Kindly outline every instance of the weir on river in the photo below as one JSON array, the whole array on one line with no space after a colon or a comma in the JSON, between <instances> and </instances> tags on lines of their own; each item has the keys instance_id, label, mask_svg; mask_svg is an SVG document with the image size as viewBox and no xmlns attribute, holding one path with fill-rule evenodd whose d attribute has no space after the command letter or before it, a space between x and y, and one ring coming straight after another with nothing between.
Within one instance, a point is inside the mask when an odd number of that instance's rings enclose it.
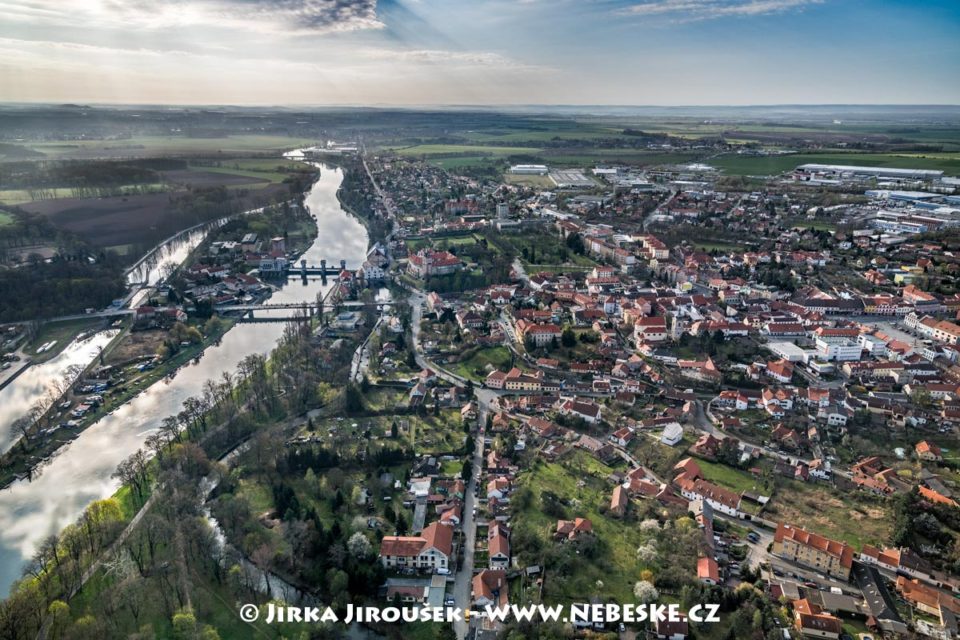
<instances>
[{"instance_id":1,"label":"weir on river","mask_svg":"<svg viewBox=\"0 0 960 640\"><path fill-rule=\"evenodd\" d=\"M0 596L5 596L39 542L47 535L58 532L76 519L90 502L111 495L119 485L111 476L119 463L143 444L146 437L157 430L163 418L178 412L184 399L197 394L206 380L219 378L224 373L234 373L239 362L250 353L270 353L283 331L283 323L237 324L226 334L219 345L208 348L197 363L179 369L173 379L157 383L125 405L88 428L72 443L60 451L32 482L20 482L0 492ZM324 167L321 176L306 195L305 203L318 224L318 236L302 257L311 265L332 255L345 257L348 268L356 269L363 263L368 246L368 237L364 226L340 207L336 194L343 178L341 170ZM317 293L328 289L330 285L312 279L290 281L269 300L275 303L315 302Z\"/></svg>"}]
</instances>

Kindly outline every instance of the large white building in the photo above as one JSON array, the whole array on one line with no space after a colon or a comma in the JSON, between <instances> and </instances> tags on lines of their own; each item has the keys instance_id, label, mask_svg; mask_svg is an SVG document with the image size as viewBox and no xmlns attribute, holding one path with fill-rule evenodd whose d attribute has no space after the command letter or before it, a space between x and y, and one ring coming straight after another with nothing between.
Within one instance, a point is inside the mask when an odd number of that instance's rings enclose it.
<instances>
[{"instance_id":1,"label":"large white building","mask_svg":"<svg viewBox=\"0 0 960 640\"><path fill-rule=\"evenodd\" d=\"M548 168L546 165L536 164L520 164L511 166L510 173L516 175L546 175L548 172Z\"/></svg>"},{"instance_id":2,"label":"large white building","mask_svg":"<svg viewBox=\"0 0 960 640\"><path fill-rule=\"evenodd\" d=\"M924 180L937 180L943 176L943 171L880 167L873 167L850 165L804 164L797 167L797 171L814 174L826 174L840 176L859 176L881 178Z\"/></svg>"},{"instance_id":3,"label":"large white building","mask_svg":"<svg viewBox=\"0 0 960 640\"><path fill-rule=\"evenodd\" d=\"M857 361L861 359L863 347L857 342L850 340L841 342L824 340L823 338L817 338L816 343L817 354L821 359L829 361Z\"/></svg>"}]
</instances>

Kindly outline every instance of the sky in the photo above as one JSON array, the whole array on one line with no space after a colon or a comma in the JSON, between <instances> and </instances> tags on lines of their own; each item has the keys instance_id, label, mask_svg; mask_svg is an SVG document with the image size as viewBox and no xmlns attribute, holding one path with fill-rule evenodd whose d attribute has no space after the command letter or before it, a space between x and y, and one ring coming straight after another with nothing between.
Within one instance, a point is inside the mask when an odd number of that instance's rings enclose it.
<instances>
[{"instance_id":1,"label":"sky","mask_svg":"<svg viewBox=\"0 0 960 640\"><path fill-rule=\"evenodd\" d=\"M774 104L960 104L960 2L949 0L545 0L0 0L0 101L151 104L319 105L751 105Z\"/></svg>"}]
</instances>

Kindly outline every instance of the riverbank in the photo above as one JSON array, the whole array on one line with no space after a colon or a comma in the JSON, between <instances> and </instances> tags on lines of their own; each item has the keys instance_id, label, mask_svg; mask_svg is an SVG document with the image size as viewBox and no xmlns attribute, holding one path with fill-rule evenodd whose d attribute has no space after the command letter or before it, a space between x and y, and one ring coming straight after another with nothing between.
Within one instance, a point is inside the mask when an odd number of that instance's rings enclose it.
<instances>
[{"instance_id":1,"label":"riverbank","mask_svg":"<svg viewBox=\"0 0 960 640\"><path fill-rule=\"evenodd\" d=\"M113 412L158 382L175 375L178 369L201 356L208 346L219 343L223 336L235 323L235 319L226 318L216 325L215 330L204 335L200 343L185 346L175 354L152 369L133 373L135 379L104 395L104 403L80 418L72 420L57 411L58 406L73 399L70 388L52 403L47 415L36 421L30 430L33 435L27 440L22 436L0 459L0 490L19 479L32 479L36 468L57 453L63 446L77 438L83 431L103 417ZM303 194L293 199L294 215L290 223L270 229L270 234L283 232L293 245L290 255L299 255L315 242L318 232L317 224L303 209ZM239 216L217 220L180 232L166 242L184 237L202 227L209 227L203 238L180 258L179 267L192 264L206 254L211 244L220 238L220 232L229 222L243 219ZM129 324L102 351L99 357L88 364L78 380L103 364L110 353L128 334ZM159 249L155 249L137 264L155 270L158 265L151 266L147 257L157 257ZM242 213L243 218L264 214L266 207ZM291 200L275 206L288 207ZM141 288L135 291L142 293L148 289ZM44 438L39 444L34 437ZM82 402L85 397L75 398Z\"/></svg>"},{"instance_id":2,"label":"riverbank","mask_svg":"<svg viewBox=\"0 0 960 640\"><path fill-rule=\"evenodd\" d=\"M181 413L185 402L191 398L209 401L227 380L235 380L239 363L252 356L268 356L288 331L285 323L238 323L224 335L222 342L207 349L196 365L184 367L174 376L155 385L87 429L48 463L34 481L15 483L0 492L0 589L5 591L20 575L21 567L41 545L43 538L52 531L60 531L78 520L87 506L114 493L121 483L112 475L124 459L145 446L146 437L163 431L164 419ZM370 242L363 225L339 206L335 194L342 180L342 173L334 167L323 166L322 175L309 191L304 201L307 212L313 216L319 229L316 240L303 256L311 264L319 264L320 260L346 259L350 269L360 268ZM274 291L270 302L312 304L335 283L324 285L320 278L298 279L290 280ZM285 403L301 396L289 395L297 380L286 376L281 385ZM286 351L286 363L274 367L278 372L302 361ZM246 409L239 415L243 430L248 428ZM317 360L311 358L313 375L318 373ZM323 397L334 388L324 384Z\"/></svg>"},{"instance_id":3,"label":"riverbank","mask_svg":"<svg viewBox=\"0 0 960 640\"><path fill-rule=\"evenodd\" d=\"M72 421L77 424L70 426L64 423L39 444L35 440L27 450L22 436L13 447L0 458L0 491L18 480L32 480L36 475L37 468L60 452L61 448L73 441L85 430L107 415L112 413L147 390L153 385L175 374L180 369L200 357L208 347L218 344L234 324L234 320L221 319L219 325L199 343L185 347L172 357L146 372L133 383L118 388L116 392L104 395L104 403L81 418ZM114 346L124 334L120 333L109 343ZM88 366L97 366L97 359ZM64 400L62 395L55 404Z\"/></svg>"},{"instance_id":4,"label":"riverbank","mask_svg":"<svg viewBox=\"0 0 960 640\"><path fill-rule=\"evenodd\" d=\"M133 633L146 625L159 637L172 637L171 611L165 606L172 587L189 601L198 621L215 627L222 637L256 637L277 628L244 624L237 615L235 602L261 602L264 596L252 593L250 581L240 573L213 568L219 563L200 561L199 553L217 550L206 545L209 531L196 528L197 518L168 517L173 505L179 509L187 495L194 496L182 482L196 483L210 472L192 466L197 459L191 452L192 445L202 445L212 461L247 439L264 433L264 427L303 426L305 408L318 408L330 401L325 393L302 404L294 383L316 373L327 347L318 346L312 333L289 333L279 324L245 324L235 327L224 340L224 346L205 357L196 371L178 376L162 394L152 393L151 415L136 413L144 408L129 407L104 421L97 429L101 438L122 426L123 433L144 433L165 416L174 415L183 398L178 392L200 394L203 380L215 380L219 386L203 396L209 402L205 428L196 418L185 419L185 430L163 450L163 458L147 461L152 490L156 497L144 508L151 489L137 495L129 479L116 489L103 492L103 473L97 471L98 499L111 492L110 508L116 516L109 521L108 534L92 552L84 552L82 571L86 585L70 600L68 617L62 622L75 632L82 620L109 621L113 628ZM318 239L304 257L344 256L355 269L361 264L370 242L360 222L337 205L334 193L339 178L333 178L313 191L311 210L318 213ZM141 551L149 535L159 536L158 555L137 556L147 563L143 572L134 572L135 579L122 587L138 611L135 619L124 605L105 614L118 586L115 573L106 570L120 534ZM11 596L25 602L36 597L55 598L72 593L73 579L66 586L61 579L72 571L48 558L49 571L28 578ZM282 301L312 300L329 289L313 279L309 283L291 282L274 294ZM262 353L269 358L262 369L253 368L250 380L238 377L236 363L251 353ZM0 494L0 518L18 508L8 497ZM32 509L39 515L50 510L49 497ZM297 626L288 636L316 629ZM295 341L283 347L274 340L284 338ZM79 441L73 449L81 445L91 450L91 442ZM136 450L122 444L126 456ZM88 513L105 513L99 505ZM49 473L39 484L50 485ZM82 514L74 510L70 523ZM114 469L116 456L107 456ZM257 375L270 376L265 384ZM184 562L184 554L190 554L191 562ZM82 521L98 522L87 515ZM300 391L317 386L307 384ZM191 571L181 572L189 563Z\"/></svg>"}]
</instances>

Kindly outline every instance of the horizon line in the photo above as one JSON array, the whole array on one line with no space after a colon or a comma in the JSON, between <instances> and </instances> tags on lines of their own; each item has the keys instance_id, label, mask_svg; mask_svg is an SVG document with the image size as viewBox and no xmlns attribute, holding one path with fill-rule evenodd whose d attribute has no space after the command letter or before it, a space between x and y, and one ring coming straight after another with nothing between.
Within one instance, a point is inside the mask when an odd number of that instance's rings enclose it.
<instances>
[{"instance_id":1,"label":"horizon line","mask_svg":"<svg viewBox=\"0 0 960 640\"><path fill-rule=\"evenodd\" d=\"M96 101L78 100L74 101L26 100L9 101L0 99L0 106L75 106L98 107L189 107L201 108L222 107L241 108L313 108L392 109L405 110L439 108L474 109L546 108L659 109L669 108L680 109L727 109L799 107L808 108L838 107L935 108L960 108L960 103L908 103L886 102L855 103L849 102L765 103L725 104L720 103L686 104L575 103L388 103L212 103Z\"/></svg>"}]
</instances>

